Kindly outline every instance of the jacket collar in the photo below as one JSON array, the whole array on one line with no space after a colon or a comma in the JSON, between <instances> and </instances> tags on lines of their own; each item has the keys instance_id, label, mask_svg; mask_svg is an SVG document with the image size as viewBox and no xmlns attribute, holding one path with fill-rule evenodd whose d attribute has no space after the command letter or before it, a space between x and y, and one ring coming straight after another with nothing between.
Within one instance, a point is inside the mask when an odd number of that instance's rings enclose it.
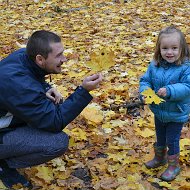
<instances>
[{"instance_id":1,"label":"jacket collar","mask_svg":"<svg viewBox=\"0 0 190 190\"><path fill-rule=\"evenodd\" d=\"M45 75L46 75L50 74L43 69L38 66L35 62L30 59L26 53L25 54L27 61L27 66L31 72L35 75L37 79L41 81L46 80L44 79Z\"/></svg>"},{"instance_id":2,"label":"jacket collar","mask_svg":"<svg viewBox=\"0 0 190 190\"><path fill-rule=\"evenodd\" d=\"M165 69L167 69L171 67L176 65L176 63L175 62L171 63L167 62L166 60L162 60L160 64L160 66L164 68Z\"/></svg>"}]
</instances>

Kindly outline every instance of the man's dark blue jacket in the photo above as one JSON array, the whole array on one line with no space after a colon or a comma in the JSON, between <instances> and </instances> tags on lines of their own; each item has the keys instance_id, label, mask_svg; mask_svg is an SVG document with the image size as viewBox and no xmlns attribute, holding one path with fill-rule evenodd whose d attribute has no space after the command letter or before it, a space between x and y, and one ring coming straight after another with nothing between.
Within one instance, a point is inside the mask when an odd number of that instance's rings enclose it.
<instances>
[{"instance_id":1,"label":"man's dark blue jacket","mask_svg":"<svg viewBox=\"0 0 190 190\"><path fill-rule=\"evenodd\" d=\"M59 132L81 113L82 110L88 105L92 98L88 91L81 87L78 87L73 94L72 94L61 104L55 105L51 100L47 98L45 93L48 89L49 85L45 82L45 78L44 78L47 73L43 70L34 62L26 55L26 49L21 49L11 54L0 62L0 131L11 129L25 125L32 127L43 129L49 131L55 132Z\"/></svg>"}]
</instances>

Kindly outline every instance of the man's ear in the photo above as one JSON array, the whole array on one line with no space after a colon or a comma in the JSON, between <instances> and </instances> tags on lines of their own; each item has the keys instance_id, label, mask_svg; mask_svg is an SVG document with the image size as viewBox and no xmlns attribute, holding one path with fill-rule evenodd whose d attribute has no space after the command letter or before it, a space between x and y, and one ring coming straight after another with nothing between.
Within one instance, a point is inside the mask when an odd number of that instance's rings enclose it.
<instances>
[{"instance_id":1,"label":"man's ear","mask_svg":"<svg viewBox=\"0 0 190 190\"><path fill-rule=\"evenodd\" d=\"M36 57L36 64L42 68L46 67L45 66L45 58L41 55L38 54Z\"/></svg>"}]
</instances>

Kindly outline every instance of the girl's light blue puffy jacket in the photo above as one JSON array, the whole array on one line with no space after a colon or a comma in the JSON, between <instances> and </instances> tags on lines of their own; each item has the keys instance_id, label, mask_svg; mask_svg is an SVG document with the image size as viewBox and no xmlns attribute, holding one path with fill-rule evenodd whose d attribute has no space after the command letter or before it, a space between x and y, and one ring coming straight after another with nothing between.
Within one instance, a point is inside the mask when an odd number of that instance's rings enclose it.
<instances>
[{"instance_id":1,"label":"girl's light blue puffy jacket","mask_svg":"<svg viewBox=\"0 0 190 190\"><path fill-rule=\"evenodd\" d=\"M190 61L186 61L183 65L177 65L165 62L161 63L159 67L155 65L155 61L152 61L149 66L146 72L140 79L140 93L146 89L149 88L153 89L156 93L160 88L165 87L167 91L167 95L165 98L161 97L166 101L158 105L154 104L149 105L151 110L160 121L165 122L186 122L188 119L190 111Z\"/></svg>"}]
</instances>

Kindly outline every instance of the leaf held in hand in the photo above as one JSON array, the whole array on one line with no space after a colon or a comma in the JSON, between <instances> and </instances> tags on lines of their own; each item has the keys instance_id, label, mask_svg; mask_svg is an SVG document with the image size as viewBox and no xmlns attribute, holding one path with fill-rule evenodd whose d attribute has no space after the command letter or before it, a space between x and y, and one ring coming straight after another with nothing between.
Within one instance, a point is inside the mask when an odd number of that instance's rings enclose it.
<instances>
[{"instance_id":1,"label":"leaf held in hand","mask_svg":"<svg viewBox=\"0 0 190 190\"><path fill-rule=\"evenodd\" d=\"M145 103L148 104L153 104L151 103L159 104L165 101L165 100L157 96L154 91L150 88L146 89L148 90L144 90L141 94L145 97Z\"/></svg>"}]
</instances>

